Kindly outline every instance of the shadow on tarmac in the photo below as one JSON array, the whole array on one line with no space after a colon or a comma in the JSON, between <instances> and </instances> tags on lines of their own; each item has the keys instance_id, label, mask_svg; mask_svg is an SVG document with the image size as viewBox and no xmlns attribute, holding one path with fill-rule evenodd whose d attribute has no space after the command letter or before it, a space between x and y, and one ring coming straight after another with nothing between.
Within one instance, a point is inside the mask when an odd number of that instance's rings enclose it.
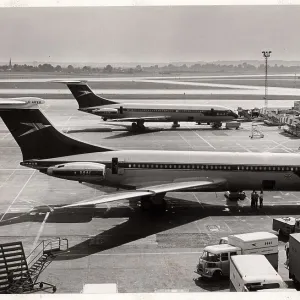
<instances>
[{"instance_id":1,"label":"shadow on tarmac","mask_svg":"<svg viewBox=\"0 0 300 300\"><path fill-rule=\"evenodd\" d=\"M225 277L220 280L217 281L212 279L207 279L203 277L199 276L198 278L194 278L194 281L197 286L204 290L211 291L217 291L228 290L230 285L229 283L228 276L227 278Z\"/></svg>"},{"instance_id":2,"label":"shadow on tarmac","mask_svg":"<svg viewBox=\"0 0 300 300\"><path fill-rule=\"evenodd\" d=\"M238 202L227 206L206 204L192 201L181 200L177 198L165 197L168 202L166 213L160 214L152 214L148 212L141 212L138 201L129 201L129 206L120 206L108 208L100 208L94 207L57 209L53 210L54 206L38 206L29 212L24 214L10 213L6 214L4 219L0 222L0 226L6 226L26 222L43 222L45 218L46 213L50 212L47 219L47 223L59 223L66 224L91 222L95 218L128 218L122 223L71 247L67 253L59 256L55 260L70 260L91 255L95 253L100 252L168 230L211 216L240 216L263 215L295 215L299 209L299 205L289 205L271 206L265 205L263 209L254 212L249 206L240 206ZM198 237L194 240L199 241L197 247L202 247L204 244L217 242L224 232L215 232L212 236L204 232L202 233L195 233ZM270 231L273 223L270 219Z\"/></svg>"},{"instance_id":3,"label":"shadow on tarmac","mask_svg":"<svg viewBox=\"0 0 300 300\"><path fill-rule=\"evenodd\" d=\"M299 137L293 135L283 131L280 131L279 134L290 139L300 140L299 139Z\"/></svg>"}]
</instances>

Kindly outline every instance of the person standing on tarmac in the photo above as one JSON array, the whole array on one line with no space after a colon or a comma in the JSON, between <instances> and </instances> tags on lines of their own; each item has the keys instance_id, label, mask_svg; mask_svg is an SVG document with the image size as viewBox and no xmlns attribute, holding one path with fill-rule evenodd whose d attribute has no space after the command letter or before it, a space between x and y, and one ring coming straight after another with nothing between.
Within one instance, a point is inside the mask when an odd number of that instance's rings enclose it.
<instances>
[{"instance_id":1,"label":"person standing on tarmac","mask_svg":"<svg viewBox=\"0 0 300 300\"><path fill-rule=\"evenodd\" d=\"M287 259L285 264L288 266L289 262L289 241L288 241L285 246L286 255Z\"/></svg>"},{"instance_id":2,"label":"person standing on tarmac","mask_svg":"<svg viewBox=\"0 0 300 300\"><path fill-rule=\"evenodd\" d=\"M255 190L253 190L253 192L251 194L251 208L254 208L255 204L255 199L254 201L255 196L254 198L255 192Z\"/></svg>"},{"instance_id":3,"label":"person standing on tarmac","mask_svg":"<svg viewBox=\"0 0 300 300\"><path fill-rule=\"evenodd\" d=\"M260 208L263 208L263 191L261 191L259 196Z\"/></svg>"},{"instance_id":4,"label":"person standing on tarmac","mask_svg":"<svg viewBox=\"0 0 300 300\"><path fill-rule=\"evenodd\" d=\"M254 205L255 209L258 209L258 202L259 196L255 190L254 197Z\"/></svg>"}]
</instances>

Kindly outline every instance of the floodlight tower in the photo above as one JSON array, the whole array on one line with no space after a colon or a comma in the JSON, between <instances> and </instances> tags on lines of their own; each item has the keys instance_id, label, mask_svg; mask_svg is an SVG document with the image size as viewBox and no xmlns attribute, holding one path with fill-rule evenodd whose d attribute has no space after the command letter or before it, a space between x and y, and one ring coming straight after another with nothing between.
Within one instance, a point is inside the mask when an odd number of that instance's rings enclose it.
<instances>
[{"instance_id":1,"label":"floodlight tower","mask_svg":"<svg viewBox=\"0 0 300 300\"><path fill-rule=\"evenodd\" d=\"M268 72L268 59L270 56L272 52L273 51L262 51L262 53L265 59L265 98L264 96L265 102L265 106L267 109L268 105L268 98L267 100L268 94L267 96L268 90L268 84L267 80Z\"/></svg>"}]
</instances>

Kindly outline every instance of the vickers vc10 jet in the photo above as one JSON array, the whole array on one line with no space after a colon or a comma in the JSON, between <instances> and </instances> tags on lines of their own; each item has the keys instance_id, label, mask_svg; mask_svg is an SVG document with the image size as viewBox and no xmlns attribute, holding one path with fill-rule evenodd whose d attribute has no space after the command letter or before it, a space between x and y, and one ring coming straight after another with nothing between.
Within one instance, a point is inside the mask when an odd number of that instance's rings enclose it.
<instances>
[{"instance_id":1,"label":"vickers vc10 jet","mask_svg":"<svg viewBox=\"0 0 300 300\"><path fill-rule=\"evenodd\" d=\"M132 130L144 130L144 122L173 122L173 128L180 127L179 123L180 121L201 123L205 123L211 124L214 128L218 128L222 126L222 122L231 121L239 116L231 109L223 106L215 105L203 105L195 104L191 105L179 104L159 104L155 103L151 104L146 104L141 101L140 103L118 103L114 101L106 99L95 94L85 82L79 81L52 81L66 84L77 101L79 106L79 110L85 112L97 115L102 117L104 121L108 120L120 122L132 122Z\"/></svg>"},{"instance_id":2,"label":"vickers vc10 jet","mask_svg":"<svg viewBox=\"0 0 300 300\"><path fill-rule=\"evenodd\" d=\"M0 115L21 149L23 157L21 165L38 170L47 175L63 179L89 183L98 185L115 187L124 190L104 195L92 200L87 200L67 205L62 207L78 207L98 204L127 199L141 200L141 205L145 210L150 208L161 209L165 207L164 195L168 192L193 192L198 191L203 192L247 190L251 189L300 191L300 154L284 153L252 153L222 152L143 150L116 150L94 145L74 139L62 133L56 129L39 109L37 102L42 104L43 100L6 100L0 101Z\"/></svg>"}]
</instances>

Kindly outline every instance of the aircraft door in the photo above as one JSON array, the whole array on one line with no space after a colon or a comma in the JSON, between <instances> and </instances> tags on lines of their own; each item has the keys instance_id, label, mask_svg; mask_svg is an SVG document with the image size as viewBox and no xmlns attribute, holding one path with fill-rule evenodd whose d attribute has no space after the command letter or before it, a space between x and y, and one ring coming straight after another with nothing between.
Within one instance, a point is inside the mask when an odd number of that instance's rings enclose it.
<instances>
[{"instance_id":1,"label":"aircraft door","mask_svg":"<svg viewBox=\"0 0 300 300\"><path fill-rule=\"evenodd\" d=\"M120 106L120 110L119 108L120 114L123 114L123 106Z\"/></svg>"},{"instance_id":2,"label":"aircraft door","mask_svg":"<svg viewBox=\"0 0 300 300\"><path fill-rule=\"evenodd\" d=\"M124 167L122 165L122 161L119 160L119 158L115 157L113 159L112 157L111 168L111 173L114 175L120 175L124 174Z\"/></svg>"}]
</instances>

